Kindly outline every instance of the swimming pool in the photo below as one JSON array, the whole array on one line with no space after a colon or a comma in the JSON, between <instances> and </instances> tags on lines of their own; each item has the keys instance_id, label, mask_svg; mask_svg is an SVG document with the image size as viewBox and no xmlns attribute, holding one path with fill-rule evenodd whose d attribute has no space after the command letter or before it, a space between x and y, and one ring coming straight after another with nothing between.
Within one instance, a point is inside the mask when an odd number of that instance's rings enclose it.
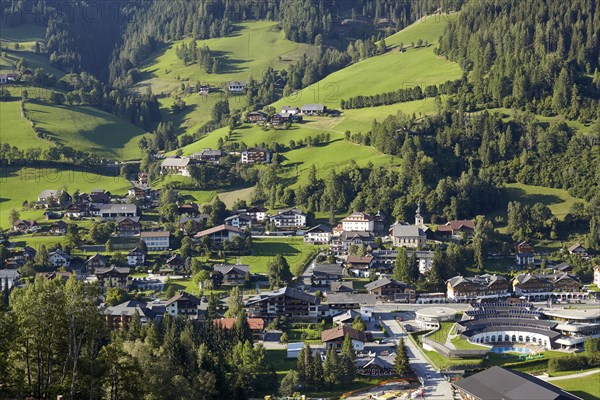
<instances>
[{"instance_id":1,"label":"swimming pool","mask_svg":"<svg viewBox=\"0 0 600 400\"><path fill-rule=\"evenodd\" d=\"M524 347L513 347L495 346L489 351L496 353L516 353L527 354L531 354L534 352L532 349Z\"/></svg>"}]
</instances>

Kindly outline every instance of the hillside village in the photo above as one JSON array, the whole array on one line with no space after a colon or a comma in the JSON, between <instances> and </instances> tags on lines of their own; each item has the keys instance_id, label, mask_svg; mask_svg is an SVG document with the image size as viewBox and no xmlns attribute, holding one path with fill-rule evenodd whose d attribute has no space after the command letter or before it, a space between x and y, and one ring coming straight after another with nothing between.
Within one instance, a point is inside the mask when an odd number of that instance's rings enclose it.
<instances>
[{"instance_id":1,"label":"hillside village","mask_svg":"<svg viewBox=\"0 0 600 400\"><path fill-rule=\"evenodd\" d=\"M357 0L273 0L95 3L67 0L63 4L34 0L0 1L0 399L202 399L497 400L587 400L600 398L600 87L599 9L593 2L548 0L476 2Z\"/></svg>"}]
</instances>

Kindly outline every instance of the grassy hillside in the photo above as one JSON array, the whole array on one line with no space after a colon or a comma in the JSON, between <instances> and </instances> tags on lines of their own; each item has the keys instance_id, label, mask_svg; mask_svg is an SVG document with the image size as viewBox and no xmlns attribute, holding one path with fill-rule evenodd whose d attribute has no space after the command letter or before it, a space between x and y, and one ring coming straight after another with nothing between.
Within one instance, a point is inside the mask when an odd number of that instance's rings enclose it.
<instances>
[{"instance_id":1,"label":"grassy hillside","mask_svg":"<svg viewBox=\"0 0 600 400\"><path fill-rule=\"evenodd\" d=\"M21 211L21 219L43 219L43 210L22 211L22 201L36 201L39 192L45 189L56 189L67 188L71 193L77 189L88 192L93 189L105 189L117 194L126 194L127 189L131 187L131 183L119 176L104 175L100 173L69 170L61 170L53 168L2 168L0 178L0 228L8 228L8 212L13 208Z\"/></svg>"},{"instance_id":2,"label":"grassy hillside","mask_svg":"<svg viewBox=\"0 0 600 400\"><path fill-rule=\"evenodd\" d=\"M507 184L506 187L508 201L517 201L522 203L531 205L535 203L542 203L548 206L552 212L557 218L562 220L568 212L571 206L577 201L584 202L584 200L573 197L565 190L561 189L549 188L538 186L528 185L517 183Z\"/></svg>"},{"instance_id":3,"label":"grassy hillside","mask_svg":"<svg viewBox=\"0 0 600 400\"><path fill-rule=\"evenodd\" d=\"M143 130L113 115L89 106L59 106L42 103L27 103L26 108L29 117L38 127L48 131L55 141L79 150L91 152L105 157L125 160L138 159L142 158L142 152L137 143L140 137L144 134Z\"/></svg>"},{"instance_id":4,"label":"grassy hillside","mask_svg":"<svg viewBox=\"0 0 600 400\"><path fill-rule=\"evenodd\" d=\"M411 25L385 39L386 44L389 46L397 46L402 43L405 47L410 46L412 42L416 42L420 39L424 42L433 43L437 43L445 28L448 22L455 19L458 14L443 14L441 15L434 15L419 19Z\"/></svg>"},{"instance_id":5,"label":"grassy hillside","mask_svg":"<svg viewBox=\"0 0 600 400\"><path fill-rule=\"evenodd\" d=\"M30 122L21 116L20 105L20 101L10 101L6 102L0 102L0 144L7 143L12 146L16 146L21 149L36 148L40 148L44 149L53 145L50 142L37 137L31 126Z\"/></svg>"},{"instance_id":6,"label":"grassy hillside","mask_svg":"<svg viewBox=\"0 0 600 400\"><path fill-rule=\"evenodd\" d=\"M549 383L558 386L567 391L586 400L594 400L600 398L600 371L594 374L576 378L554 380Z\"/></svg>"}]
</instances>

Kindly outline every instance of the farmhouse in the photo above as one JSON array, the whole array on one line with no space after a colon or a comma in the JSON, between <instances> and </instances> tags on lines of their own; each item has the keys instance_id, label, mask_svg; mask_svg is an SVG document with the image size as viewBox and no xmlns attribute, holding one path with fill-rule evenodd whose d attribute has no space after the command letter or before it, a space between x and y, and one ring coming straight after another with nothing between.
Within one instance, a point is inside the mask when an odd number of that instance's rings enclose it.
<instances>
[{"instance_id":1,"label":"farmhouse","mask_svg":"<svg viewBox=\"0 0 600 400\"><path fill-rule=\"evenodd\" d=\"M357 256L351 255L347 257L346 263L346 267L350 274L354 276L364 277L368 277L371 269L373 265L374 256Z\"/></svg>"},{"instance_id":2,"label":"farmhouse","mask_svg":"<svg viewBox=\"0 0 600 400\"><path fill-rule=\"evenodd\" d=\"M132 236L139 235L141 229L140 217L116 217L116 229L117 235L122 236Z\"/></svg>"},{"instance_id":3,"label":"farmhouse","mask_svg":"<svg viewBox=\"0 0 600 400\"><path fill-rule=\"evenodd\" d=\"M246 214L236 214L225 219L224 222L227 225L240 228L247 228L245 227L251 228L252 226L252 217Z\"/></svg>"},{"instance_id":4,"label":"farmhouse","mask_svg":"<svg viewBox=\"0 0 600 400\"><path fill-rule=\"evenodd\" d=\"M287 286L277 290L268 292L263 292L249 299L246 303L247 312L249 317L258 318L262 318L268 321L272 320L273 318L285 316L292 321L316 321L319 316L319 307L320 301L318 297Z\"/></svg>"},{"instance_id":5,"label":"farmhouse","mask_svg":"<svg viewBox=\"0 0 600 400\"><path fill-rule=\"evenodd\" d=\"M48 254L48 263L54 267L58 268L59 267L69 267L72 257L67 253L59 249L55 251Z\"/></svg>"},{"instance_id":6,"label":"farmhouse","mask_svg":"<svg viewBox=\"0 0 600 400\"><path fill-rule=\"evenodd\" d=\"M365 285L365 288L369 294L374 294L378 300L402 302L408 302L412 303L416 301L416 290L411 286L403 282L387 278L383 278Z\"/></svg>"},{"instance_id":7,"label":"farmhouse","mask_svg":"<svg viewBox=\"0 0 600 400\"><path fill-rule=\"evenodd\" d=\"M41 191L38 196L38 204L46 207L50 207L56 205L65 206L72 201L72 197L67 193L63 194L63 190L57 190L47 189ZM61 197L63 198L63 202L61 204Z\"/></svg>"},{"instance_id":8,"label":"farmhouse","mask_svg":"<svg viewBox=\"0 0 600 400\"><path fill-rule=\"evenodd\" d=\"M34 220L17 220L13 226L13 230L22 233L33 232L37 232L39 227L36 221Z\"/></svg>"},{"instance_id":9,"label":"farmhouse","mask_svg":"<svg viewBox=\"0 0 600 400\"><path fill-rule=\"evenodd\" d=\"M104 268L107 266L108 262L106 258L97 252L96 254L87 259L84 264L85 268L87 272L92 273L98 268Z\"/></svg>"},{"instance_id":10,"label":"farmhouse","mask_svg":"<svg viewBox=\"0 0 600 400\"><path fill-rule=\"evenodd\" d=\"M269 118L269 122L271 126L275 127L279 127L284 125L286 122L290 122L290 116L287 114L274 114Z\"/></svg>"},{"instance_id":11,"label":"farmhouse","mask_svg":"<svg viewBox=\"0 0 600 400\"><path fill-rule=\"evenodd\" d=\"M552 297L560 297L561 292L577 292L582 284L573 276L566 273L554 274L527 274L518 274L512 281L512 285L515 295L526 297L528 300L535 301L543 300Z\"/></svg>"},{"instance_id":12,"label":"farmhouse","mask_svg":"<svg viewBox=\"0 0 600 400\"><path fill-rule=\"evenodd\" d=\"M74 219L80 219L89 215L89 210L87 205L80 203L72 203L64 208L64 215L69 218Z\"/></svg>"},{"instance_id":13,"label":"farmhouse","mask_svg":"<svg viewBox=\"0 0 600 400\"><path fill-rule=\"evenodd\" d=\"M245 82L237 81L230 81L232 82L228 82L227 87L228 92L233 94L237 94L242 93L246 90L247 85Z\"/></svg>"},{"instance_id":14,"label":"farmhouse","mask_svg":"<svg viewBox=\"0 0 600 400\"><path fill-rule=\"evenodd\" d=\"M490 299L505 298L509 296L509 286L508 281L504 277L496 275L485 274L471 277L456 276L446 281L447 293L447 299L457 301L470 301L482 298Z\"/></svg>"},{"instance_id":15,"label":"farmhouse","mask_svg":"<svg viewBox=\"0 0 600 400\"><path fill-rule=\"evenodd\" d=\"M246 117L247 122L252 123L264 123L268 120L268 116L266 113L259 111L255 111L248 113Z\"/></svg>"},{"instance_id":16,"label":"farmhouse","mask_svg":"<svg viewBox=\"0 0 600 400\"><path fill-rule=\"evenodd\" d=\"M161 164L161 174L178 174L184 176L188 176L190 175L188 167L191 162L191 158L179 158L169 157L165 158Z\"/></svg>"},{"instance_id":17,"label":"farmhouse","mask_svg":"<svg viewBox=\"0 0 600 400\"><path fill-rule=\"evenodd\" d=\"M230 265L224 264L214 265L214 272L223 274L223 285L242 285L245 283L247 275L250 273L250 266L244 264Z\"/></svg>"},{"instance_id":18,"label":"farmhouse","mask_svg":"<svg viewBox=\"0 0 600 400\"><path fill-rule=\"evenodd\" d=\"M319 115L325 113L326 109L326 107L322 104L305 104L301 106L300 111L302 115Z\"/></svg>"},{"instance_id":19,"label":"farmhouse","mask_svg":"<svg viewBox=\"0 0 600 400\"><path fill-rule=\"evenodd\" d=\"M223 241L227 240L231 241L236 237L242 235L242 230L239 228L223 224L215 227L198 232L194 237L197 239L201 239L207 237L211 244L215 246L220 246Z\"/></svg>"},{"instance_id":20,"label":"farmhouse","mask_svg":"<svg viewBox=\"0 0 600 400\"><path fill-rule=\"evenodd\" d=\"M330 247L331 250L334 254L339 255L347 254L349 247L353 245L360 246L368 246L374 243L375 239L373 232L359 231L343 231L340 236L332 239Z\"/></svg>"},{"instance_id":21,"label":"farmhouse","mask_svg":"<svg viewBox=\"0 0 600 400\"><path fill-rule=\"evenodd\" d=\"M327 244L331 241L332 233L332 229L326 225L320 224L307 230L304 235L304 242L314 244Z\"/></svg>"},{"instance_id":22,"label":"farmhouse","mask_svg":"<svg viewBox=\"0 0 600 400\"><path fill-rule=\"evenodd\" d=\"M271 163L271 152L268 150L260 148L250 148L241 152L241 163L247 164L264 163Z\"/></svg>"},{"instance_id":23,"label":"farmhouse","mask_svg":"<svg viewBox=\"0 0 600 400\"><path fill-rule=\"evenodd\" d=\"M281 114L289 116L298 114L300 113L300 109L296 107L288 106L283 106L281 112Z\"/></svg>"},{"instance_id":24,"label":"farmhouse","mask_svg":"<svg viewBox=\"0 0 600 400\"><path fill-rule=\"evenodd\" d=\"M155 318L155 314L151 310L147 308L146 304L138 301L130 300L112 307L107 307L104 312L105 318L111 330L124 330L126 331L134 316L137 314L142 325L143 325Z\"/></svg>"},{"instance_id":25,"label":"farmhouse","mask_svg":"<svg viewBox=\"0 0 600 400\"><path fill-rule=\"evenodd\" d=\"M192 157L198 160L205 162L209 162L214 164L218 164L221 158L225 156L226 154L223 150L206 148L201 152L193 153Z\"/></svg>"},{"instance_id":26,"label":"farmhouse","mask_svg":"<svg viewBox=\"0 0 600 400\"><path fill-rule=\"evenodd\" d=\"M130 266L136 266L143 265L145 262L145 254L141 251L136 248L128 252L127 257L127 264Z\"/></svg>"},{"instance_id":27,"label":"farmhouse","mask_svg":"<svg viewBox=\"0 0 600 400\"><path fill-rule=\"evenodd\" d=\"M438 226L437 229L437 233L441 236L447 236L459 239L461 238L470 239L473 237L474 230L475 228L475 224L473 220L454 220L448 222L444 225Z\"/></svg>"},{"instance_id":28,"label":"farmhouse","mask_svg":"<svg viewBox=\"0 0 600 400\"><path fill-rule=\"evenodd\" d=\"M148 250L152 251L156 251L167 250L170 246L170 231L148 231L146 232L141 232L140 237L146 244Z\"/></svg>"},{"instance_id":29,"label":"farmhouse","mask_svg":"<svg viewBox=\"0 0 600 400\"><path fill-rule=\"evenodd\" d=\"M290 209L288 210L280 211L277 215L270 217L270 221L274 224L276 228L301 228L306 226L306 215L297 209Z\"/></svg>"},{"instance_id":30,"label":"farmhouse","mask_svg":"<svg viewBox=\"0 0 600 400\"><path fill-rule=\"evenodd\" d=\"M313 286L329 286L332 281L338 281L342 279L343 272L343 268L338 264L318 264L314 266L312 271L311 280Z\"/></svg>"},{"instance_id":31,"label":"farmhouse","mask_svg":"<svg viewBox=\"0 0 600 400\"><path fill-rule=\"evenodd\" d=\"M349 336L351 340L353 349L356 351L362 351L367 340L366 333L344 325L342 325L323 331L321 334L321 341L325 344L327 349L332 348L340 351L346 336Z\"/></svg>"},{"instance_id":32,"label":"farmhouse","mask_svg":"<svg viewBox=\"0 0 600 400\"><path fill-rule=\"evenodd\" d=\"M328 294L335 293L353 293L354 291L353 281L332 281L330 284L330 288L328 292L327 291Z\"/></svg>"},{"instance_id":33,"label":"farmhouse","mask_svg":"<svg viewBox=\"0 0 600 400\"><path fill-rule=\"evenodd\" d=\"M574 243L576 244L571 245L568 249L569 254L576 255L580 257L586 257L588 256L587 249L584 247L579 243Z\"/></svg>"}]
</instances>

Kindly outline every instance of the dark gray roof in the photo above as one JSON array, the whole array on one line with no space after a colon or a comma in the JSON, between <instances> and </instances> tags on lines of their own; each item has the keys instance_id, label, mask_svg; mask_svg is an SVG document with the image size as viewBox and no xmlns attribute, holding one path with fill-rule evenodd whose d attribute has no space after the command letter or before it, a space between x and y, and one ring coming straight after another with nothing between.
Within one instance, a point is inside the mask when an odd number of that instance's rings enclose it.
<instances>
[{"instance_id":1,"label":"dark gray roof","mask_svg":"<svg viewBox=\"0 0 600 400\"><path fill-rule=\"evenodd\" d=\"M343 273L343 268L338 264L317 264L313 269L313 275L337 275L341 276Z\"/></svg>"},{"instance_id":2,"label":"dark gray roof","mask_svg":"<svg viewBox=\"0 0 600 400\"><path fill-rule=\"evenodd\" d=\"M341 293L332 293L327 296L327 301L329 305L338 304L356 304L368 306L376 305L376 296L373 294L363 294Z\"/></svg>"},{"instance_id":3,"label":"dark gray roof","mask_svg":"<svg viewBox=\"0 0 600 400\"><path fill-rule=\"evenodd\" d=\"M319 304L321 299L311 294L286 286L277 290L268 292L264 292L260 294L249 299L246 304L249 305L261 302L270 298L275 298L281 296L285 296L312 304Z\"/></svg>"},{"instance_id":4,"label":"dark gray roof","mask_svg":"<svg viewBox=\"0 0 600 400\"><path fill-rule=\"evenodd\" d=\"M246 274L250 272L250 266L248 265L243 264L233 265L222 264L220 265L215 265L214 267L214 271L216 272L220 272L224 275L228 274L229 272L233 271L239 274Z\"/></svg>"},{"instance_id":5,"label":"dark gray roof","mask_svg":"<svg viewBox=\"0 0 600 400\"><path fill-rule=\"evenodd\" d=\"M330 291L333 292L337 292L345 290L349 291L353 291L353 281L335 281L330 283Z\"/></svg>"},{"instance_id":6,"label":"dark gray roof","mask_svg":"<svg viewBox=\"0 0 600 400\"><path fill-rule=\"evenodd\" d=\"M320 224L307 230L305 233L316 232L323 232L328 233L332 232L332 229L326 225Z\"/></svg>"},{"instance_id":7,"label":"dark gray roof","mask_svg":"<svg viewBox=\"0 0 600 400\"><path fill-rule=\"evenodd\" d=\"M525 373L503 368L494 365L493 367L451 384L456 387L470 394L476 399L496 400L580 400L582 399L569 393L547 382L541 380Z\"/></svg>"},{"instance_id":8,"label":"dark gray roof","mask_svg":"<svg viewBox=\"0 0 600 400\"><path fill-rule=\"evenodd\" d=\"M147 304L136 301L130 300L115 306L106 308L105 313L106 315L119 316L133 316L136 312L142 317L154 318L154 313L145 306Z\"/></svg>"},{"instance_id":9,"label":"dark gray roof","mask_svg":"<svg viewBox=\"0 0 600 400\"><path fill-rule=\"evenodd\" d=\"M406 283L399 281L394 280L386 277L379 279L376 281L370 282L369 284L365 285L365 289L368 291L374 290L379 288L382 287L392 284L402 287L409 287Z\"/></svg>"},{"instance_id":10,"label":"dark gray roof","mask_svg":"<svg viewBox=\"0 0 600 400\"><path fill-rule=\"evenodd\" d=\"M415 225L406 225L397 223L392 226L392 236L397 237L416 237L425 236L423 230L419 227Z\"/></svg>"}]
</instances>

